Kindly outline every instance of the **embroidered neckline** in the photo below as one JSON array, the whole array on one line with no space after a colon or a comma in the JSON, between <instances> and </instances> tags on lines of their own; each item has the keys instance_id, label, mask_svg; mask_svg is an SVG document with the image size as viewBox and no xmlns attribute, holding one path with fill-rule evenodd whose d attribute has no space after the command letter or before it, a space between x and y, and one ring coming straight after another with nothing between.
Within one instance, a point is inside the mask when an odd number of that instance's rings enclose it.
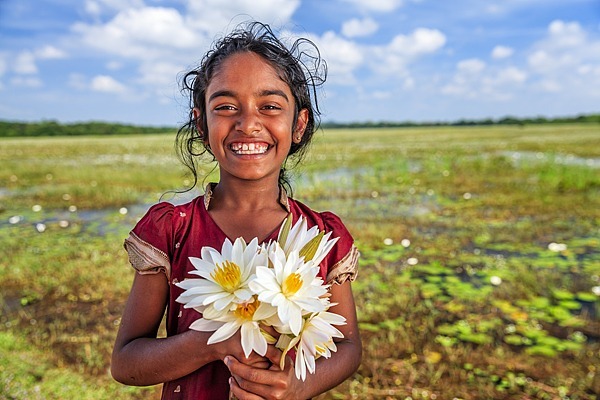
<instances>
[{"instance_id":1,"label":"embroidered neckline","mask_svg":"<svg viewBox=\"0 0 600 400\"><path fill-rule=\"evenodd\" d=\"M289 213L291 212L288 195L284 187L280 185L279 188L279 204ZM211 182L206 185L204 196L204 206L206 210L208 210L213 194L214 187L218 184L214 182Z\"/></svg>"}]
</instances>

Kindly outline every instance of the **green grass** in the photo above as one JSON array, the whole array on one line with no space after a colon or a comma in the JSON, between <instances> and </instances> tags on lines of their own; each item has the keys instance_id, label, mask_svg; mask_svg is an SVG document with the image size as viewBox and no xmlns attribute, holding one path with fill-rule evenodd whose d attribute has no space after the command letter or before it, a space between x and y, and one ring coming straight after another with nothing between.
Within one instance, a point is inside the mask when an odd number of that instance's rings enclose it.
<instances>
[{"instance_id":1,"label":"green grass","mask_svg":"<svg viewBox=\"0 0 600 400\"><path fill-rule=\"evenodd\" d=\"M591 290L600 284L600 126L569 124L516 127L494 127L332 130L319 132L306 160L293 174L295 197L320 210L330 209L342 216L361 248L360 273L354 287L364 347L363 365L351 379L320 398L502 399L507 398L556 399L596 399L600 388L600 299ZM111 347L132 276L121 242L147 204L157 201L164 191L183 188L190 180L173 155L173 135L16 139L0 139L0 277L2 309L0 344L0 398L146 398L149 391L118 386L108 375ZM554 252L550 243L561 244ZM204 165L206 175L213 165Z\"/></svg>"}]
</instances>

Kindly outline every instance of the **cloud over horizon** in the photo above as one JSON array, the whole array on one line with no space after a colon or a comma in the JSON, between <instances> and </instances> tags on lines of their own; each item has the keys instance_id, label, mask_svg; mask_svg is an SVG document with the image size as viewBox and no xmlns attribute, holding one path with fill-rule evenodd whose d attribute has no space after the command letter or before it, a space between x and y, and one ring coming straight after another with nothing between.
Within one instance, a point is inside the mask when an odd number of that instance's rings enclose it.
<instances>
[{"instance_id":1,"label":"cloud over horizon","mask_svg":"<svg viewBox=\"0 0 600 400\"><path fill-rule=\"evenodd\" d=\"M462 0L454 7L425 0L381 0L370 2L354 0L336 0L331 2L271 0L233 0L225 4L217 0L187 1L163 0L86 0L60 20L44 16L44 8L66 6L67 1L49 0L37 9L9 0L2 7L5 12L0 17L0 31L6 39L0 58L0 118L29 120L47 118L69 121L101 118L132 123L175 124L181 118L182 100L178 99L177 76L196 64L213 40L248 18L262 20L287 35L308 37L317 44L329 67L329 77L324 89L324 120L346 121L371 120L443 120L505 116L556 115L597 112L600 101L600 27L584 11L563 13L564 7L559 1L495 2L486 5L470 0ZM57 104L80 102L82 97L91 103L89 110L77 107L58 109ZM147 108L152 118L137 121L139 113L127 113L131 107ZM576 0L580 6L593 7L592 1ZM35 113L25 105L38 99ZM526 20L530 26L526 31L518 22Z\"/></svg>"}]
</instances>

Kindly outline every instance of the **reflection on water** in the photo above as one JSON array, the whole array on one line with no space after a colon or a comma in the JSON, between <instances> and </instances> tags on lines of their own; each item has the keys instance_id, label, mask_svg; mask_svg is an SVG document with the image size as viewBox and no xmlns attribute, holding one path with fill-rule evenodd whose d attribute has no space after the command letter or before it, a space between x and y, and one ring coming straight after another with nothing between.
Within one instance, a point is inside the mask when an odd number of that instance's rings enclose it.
<instances>
[{"instance_id":1,"label":"reflection on water","mask_svg":"<svg viewBox=\"0 0 600 400\"><path fill-rule=\"evenodd\" d=\"M597 169L595 168L600 168L600 158L585 158L576 156L572 154L550 154L539 152L515 151L505 151L498 154L508 157L517 164L522 161L525 162L552 162L556 164L578 166L582 166Z\"/></svg>"},{"instance_id":2,"label":"reflection on water","mask_svg":"<svg viewBox=\"0 0 600 400\"><path fill-rule=\"evenodd\" d=\"M48 227L55 226L65 229L73 225L79 225L83 231L101 236L120 231L125 227L131 229L155 202L144 202L137 204L132 204L115 208L81 210L72 205L67 210L45 210L41 207L32 206L32 212L25 212L21 215L11 215L0 219L0 229L5 229L14 226L28 226L40 233L46 232ZM168 192L161 196L160 201L166 201L176 205L183 204L190 201L199 195L198 191L193 190L184 193ZM0 199L4 197L10 197L13 192L5 188L0 188Z\"/></svg>"}]
</instances>

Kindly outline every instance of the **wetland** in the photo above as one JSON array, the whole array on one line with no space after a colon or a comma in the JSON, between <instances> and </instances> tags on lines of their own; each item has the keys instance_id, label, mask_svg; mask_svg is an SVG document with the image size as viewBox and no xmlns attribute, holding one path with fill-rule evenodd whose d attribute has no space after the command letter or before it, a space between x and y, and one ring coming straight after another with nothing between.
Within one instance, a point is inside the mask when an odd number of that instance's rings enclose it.
<instances>
[{"instance_id":1,"label":"wetland","mask_svg":"<svg viewBox=\"0 0 600 400\"><path fill-rule=\"evenodd\" d=\"M358 279L353 283L364 350L362 365L354 376L319 399L598 399L600 390L600 124L551 124L516 126L351 129L330 129L318 132L304 162L291 170L294 197L317 210L332 210L345 221L361 252ZM25 399L81 398L92 399L142 399L158 393L158 388L129 388L113 382L109 375L110 352L133 275L121 243L148 206L162 199L181 203L202 192L202 187L181 195L170 192L188 187L191 179L173 154L174 133L101 137L0 138L0 305L0 398ZM201 177L206 183L217 179L213 166L207 159Z\"/></svg>"}]
</instances>

